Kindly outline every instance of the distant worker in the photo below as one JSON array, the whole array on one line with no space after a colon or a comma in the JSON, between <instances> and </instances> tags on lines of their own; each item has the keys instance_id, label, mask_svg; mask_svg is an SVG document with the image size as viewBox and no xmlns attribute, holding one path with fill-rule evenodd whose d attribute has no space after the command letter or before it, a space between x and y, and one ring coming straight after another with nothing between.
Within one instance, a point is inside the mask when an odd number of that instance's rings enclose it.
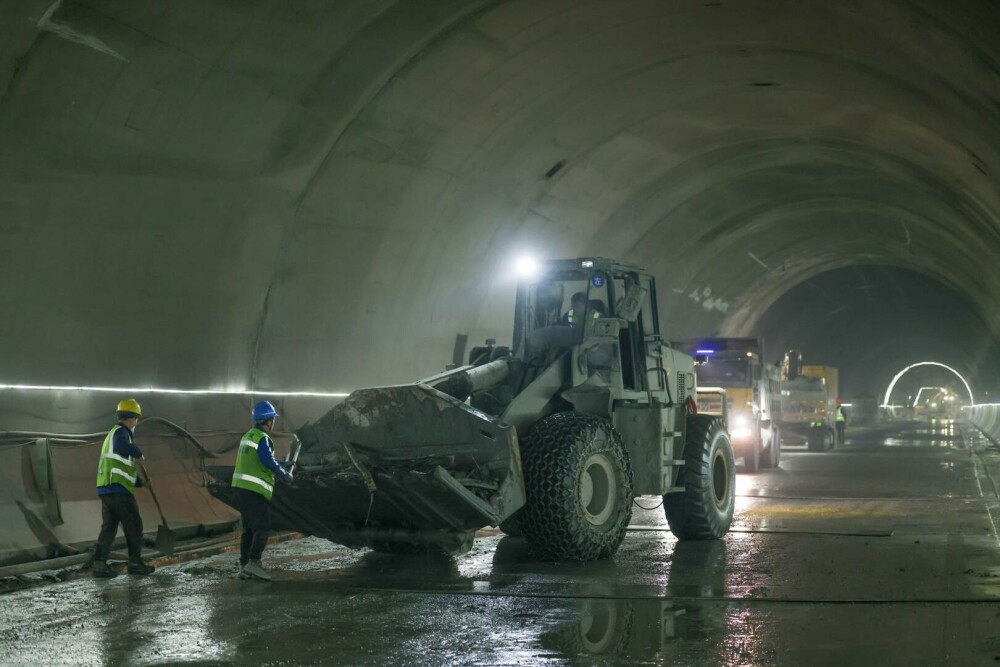
<instances>
[{"instance_id":1,"label":"distant worker","mask_svg":"<svg viewBox=\"0 0 1000 667\"><path fill-rule=\"evenodd\" d=\"M128 553L127 573L131 574L146 575L154 572L155 568L143 562L141 556L143 527L139 509L133 494L135 488L144 486L144 480L136 473L136 462L144 459L142 452L132 441L133 432L141 415L140 405L133 399L126 399L117 404L118 424L111 429L104 440L99 461L96 485L102 508L102 526L94 552L92 572L95 577L113 577L118 574L108 566L107 560L120 523L127 543Z\"/></svg>"},{"instance_id":2,"label":"distant worker","mask_svg":"<svg viewBox=\"0 0 1000 667\"><path fill-rule=\"evenodd\" d=\"M275 419L278 415L273 405L267 401L262 401L253 406L251 415L255 426L241 437L232 482L233 505L240 511L243 527L240 554L239 579L249 579L254 577L264 580L270 580L272 576L261 566L261 558L270 534L270 517L269 508L276 478L289 483L293 477L274 457L273 444L268 434L273 430Z\"/></svg>"},{"instance_id":3,"label":"distant worker","mask_svg":"<svg viewBox=\"0 0 1000 667\"><path fill-rule=\"evenodd\" d=\"M847 419L846 409L842 406L842 399L838 397L836 401L835 423L837 444L842 446L845 442L845 434Z\"/></svg>"}]
</instances>

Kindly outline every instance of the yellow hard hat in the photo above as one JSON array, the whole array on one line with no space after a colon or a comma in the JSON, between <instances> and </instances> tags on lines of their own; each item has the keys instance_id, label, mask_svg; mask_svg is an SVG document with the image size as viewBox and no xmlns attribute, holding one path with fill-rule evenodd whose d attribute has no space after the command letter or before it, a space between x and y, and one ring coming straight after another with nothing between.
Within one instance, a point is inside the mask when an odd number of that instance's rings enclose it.
<instances>
[{"instance_id":1,"label":"yellow hard hat","mask_svg":"<svg viewBox=\"0 0 1000 667\"><path fill-rule=\"evenodd\" d=\"M139 403L134 399L124 399L118 403L117 410L119 412L128 412L133 413L138 416L141 416L141 409Z\"/></svg>"}]
</instances>

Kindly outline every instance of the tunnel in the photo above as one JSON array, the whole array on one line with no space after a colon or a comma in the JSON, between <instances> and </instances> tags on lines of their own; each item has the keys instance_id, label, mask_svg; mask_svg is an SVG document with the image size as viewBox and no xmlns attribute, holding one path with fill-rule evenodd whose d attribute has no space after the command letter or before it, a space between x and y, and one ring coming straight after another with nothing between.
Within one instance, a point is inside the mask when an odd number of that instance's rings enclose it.
<instances>
[{"instance_id":1,"label":"tunnel","mask_svg":"<svg viewBox=\"0 0 1000 667\"><path fill-rule=\"evenodd\" d=\"M665 341L710 337L761 337L768 363L798 349L806 363L836 367L842 400L883 395L898 372L921 361L947 365L967 381L975 397L965 414L976 438L1000 434L1000 419L990 404L1000 395L1000 35L1000 7L988 0L781 1L777 0L418 0L126 2L119 0L11 0L0 3L0 291L5 314L0 329L0 453L9 480L0 524L16 527L0 551L64 556L98 527L91 466L118 399L135 395L164 423L139 428L164 442L158 464L171 485L167 502L193 524L232 522L237 515L190 482L214 451L231 457L253 402L270 398L285 416L287 434L321 415L352 391L432 377L488 339L511 345L518 261L603 257L645 268L656 280L659 328ZM903 403L925 385L962 387L922 367L899 386ZM61 478L62 508L52 511L50 489ZM54 471L46 449L30 453L40 438L52 438Z\"/></svg>"}]
</instances>

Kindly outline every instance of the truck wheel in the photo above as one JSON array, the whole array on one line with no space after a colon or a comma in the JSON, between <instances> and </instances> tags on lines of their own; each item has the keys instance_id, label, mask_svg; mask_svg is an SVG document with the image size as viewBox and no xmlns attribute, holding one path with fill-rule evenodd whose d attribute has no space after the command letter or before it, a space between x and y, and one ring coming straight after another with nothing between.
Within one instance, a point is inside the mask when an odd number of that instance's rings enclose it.
<instances>
[{"instance_id":1,"label":"truck wheel","mask_svg":"<svg viewBox=\"0 0 1000 667\"><path fill-rule=\"evenodd\" d=\"M807 440L808 450L811 452L822 452L827 450L827 439L825 429L813 429L808 433Z\"/></svg>"},{"instance_id":2,"label":"truck wheel","mask_svg":"<svg viewBox=\"0 0 1000 667\"><path fill-rule=\"evenodd\" d=\"M686 488L683 492L671 493L664 496L664 511L671 530L679 539L719 539L727 533L733 518L735 502L735 462L730 439L721 420L710 415L695 414L687 416L687 434L684 451L685 464L678 475L677 485Z\"/></svg>"},{"instance_id":3,"label":"truck wheel","mask_svg":"<svg viewBox=\"0 0 1000 667\"><path fill-rule=\"evenodd\" d=\"M517 515L519 527L536 553L542 557L557 560L591 560L613 556L621 544L631 517L632 495L632 472L621 437L609 422L599 417L566 412L552 415L538 422L530 431L521 450L527 501Z\"/></svg>"},{"instance_id":4,"label":"truck wheel","mask_svg":"<svg viewBox=\"0 0 1000 667\"><path fill-rule=\"evenodd\" d=\"M772 426L771 431L771 435L766 450L762 451L760 466L761 469L771 469L777 467L779 454L779 437L776 429Z\"/></svg>"},{"instance_id":5,"label":"truck wheel","mask_svg":"<svg viewBox=\"0 0 1000 667\"><path fill-rule=\"evenodd\" d=\"M761 442L758 431L758 438L749 442L745 445L743 455L745 472L749 473L756 473L761 466Z\"/></svg>"}]
</instances>

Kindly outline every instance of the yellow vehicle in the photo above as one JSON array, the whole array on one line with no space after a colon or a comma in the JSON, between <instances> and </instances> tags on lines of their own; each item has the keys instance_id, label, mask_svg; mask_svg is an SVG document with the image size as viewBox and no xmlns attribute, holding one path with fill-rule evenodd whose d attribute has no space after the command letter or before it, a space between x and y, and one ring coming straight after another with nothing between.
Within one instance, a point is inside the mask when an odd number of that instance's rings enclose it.
<instances>
[{"instance_id":1,"label":"yellow vehicle","mask_svg":"<svg viewBox=\"0 0 1000 667\"><path fill-rule=\"evenodd\" d=\"M776 411L775 418L785 436L801 437L806 443L810 451L822 451L833 449L835 441L833 423L835 404L839 389L839 374L837 368L820 365L802 365L800 353L793 350L786 353L781 369L780 394L780 410Z\"/></svg>"},{"instance_id":2,"label":"yellow vehicle","mask_svg":"<svg viewBox=\"0 0 1000 667\"><path fill-rule=\"evenodd\" d=\"M725 416L735 455L743 458L746 472L755 472L760 468L772 468L777 466L780 459L780 438L774 416L780 412L780 397L777 371L764 363L762 338L723 338L719 337L687 340L671 343L674 347L702 361L696 367L697 382L699 387L699 411L711 414L723 414L719 407L721 392L711 391L715 388L723 389L726 403Z\"/></svg>"}]
</instances>

